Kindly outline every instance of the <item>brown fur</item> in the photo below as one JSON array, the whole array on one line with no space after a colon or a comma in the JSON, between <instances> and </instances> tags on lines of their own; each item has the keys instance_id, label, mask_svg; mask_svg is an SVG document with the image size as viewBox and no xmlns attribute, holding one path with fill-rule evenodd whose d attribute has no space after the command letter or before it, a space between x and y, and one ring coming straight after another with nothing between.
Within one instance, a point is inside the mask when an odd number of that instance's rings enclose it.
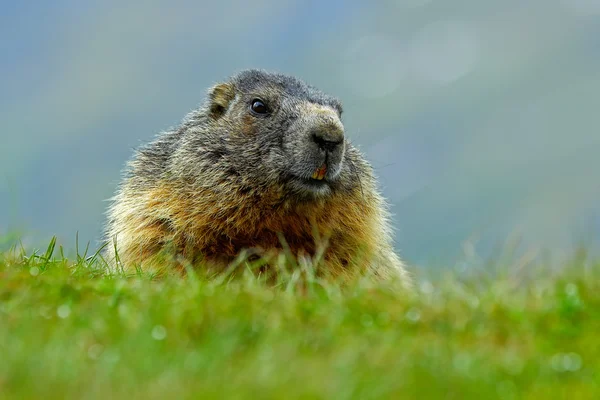
<instances>
[{"instance_id":1,"label":"brown fur","mask_svg":"<svg viewBox=\"0 0 600 400\"><path fill-rule=\"evenodd\" d=\"M405 283L409 281L402 263L393 251L385 202L378 193L371 168L362 159L358 151L348 146L340 175L331 177L332 185L338 185L326 195L316 195L305 198L290 191L289 187L273 178L269 169L261 173L258 168L269 168L261 164L245 173L245 156L252 163L261 163L265 157L248 148L264 129L261 121L241 108L237 117L232 109L236 93L231 83L218 84L210 93L208 107L189 119L192 128L223 130L230 143L218 152L216 148L223 136L213 135L201 140L202 136L195 134L182 145L176 145L177 133L161 136L152 149L159 149L167 155L140 152L131 163L131 175L124 180L109 213L108 240L116 240L121 265L127 268L137 265L152 270L179 270L188 265L223 271L244 251L250 249L273 265L283 254L312 259L322 275L336 277L353 275L368 272L383 278L398 278ZM318 106L310 102L299 102L295 109L307 115L306 124L314 123L309 118L320 118L323 132L333 135L344 127L327 102ZM208 154L232 154L232 161L224 163ZM106 255L114 262L117 256L110 245ZM204 124L201 117L206 111L213 122ZM323 259L317 263L315 257L324 249ZM237 140L242 150L236 155Z\"/></svg>"},{"instance_id":2,"label":"brown fur","mask_svg":"<svg viewBox=\"0 0 600 400\"><path fill-rule=\"evenodd\" d=\"M341 272L355 257L359 257L359 249L367 253L373 252L378 247L374 241L379 239L375 222L378 216L377 211L370 207L358 189L350 196L335 195L330 199L307 204L294 205L280 200L277 196L258 198L250 194L239 194L239 198L230 198L226 204L220 199L207 200L212 194L182 192L177 186L164 182L161 187L150 191L142 197L147 200L137 205L141 208L150 211L160 210L168 214L169 224L164 223L165 218L148 219L144 211L128 217L127 225L132 227L131 232L123 232L129 237L127 246L122 246L119 255L123 264L144 263L169 242L187 259L195 260L200 254L208 260L219 260L223 268L245 249L282 249L286 241L293 254L305 253L314 256L319 237L330 239L325 258L329 263L328 268ZM199 196L205 200L200 203L196 200ZM281 237L278 233L282 234L285 242L281 243Z\"/></svg>"}]
</instances>

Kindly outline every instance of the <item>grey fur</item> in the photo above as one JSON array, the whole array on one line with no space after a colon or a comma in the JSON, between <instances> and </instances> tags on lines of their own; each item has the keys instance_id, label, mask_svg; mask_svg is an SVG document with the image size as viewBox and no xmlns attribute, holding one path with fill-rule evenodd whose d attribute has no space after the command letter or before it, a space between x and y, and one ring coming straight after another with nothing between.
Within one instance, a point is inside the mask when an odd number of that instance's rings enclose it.
<instances>
[{"instance_id":1,"label":"grey fur","mask_svg":"<svg viewBox=\"0 0 600 400\"><path fill-rule=\"evenodd\" d=\"M127 236L137 228L126 225L135 217L144 224L151 219L175 226L170 208L147 210L140 205L145 201L143 195L149 193L163 182L171 182L182 198L192 197L200 193L223 202L223 207L214 218L226 217L231 203L244 199L261 198L266 192L279 193L272 207L286 207L313 202L325 202L334 195L356 196L358 189L366 204L374 204L379 234L374 240L381 241L382 251L377 262L391 265L374 267L396 272L406 278L402 263L393 252L391 245L391 234L385 203L378 193L371 167L345 136L341 120L342 108L340 101L293 77L259 70L246 70L234 76L224 84L217 85L210 90L206 102L198 109L190 113L178 127L171 131L161 134L149 144L139 149L129 163L108 215L105 240L109 241L117 237L120 242L129 243ZM265 116L254 113L250 109L254 99L265 101L270 113ZM325 163L327 170L323 180L315 180L310 177ZM114 257L110 245L107 256ZM138 240L136 246L143 246L143 241ZM255 210L258 214L270 210ZM198 214L203 212L199 205Z\"/></svg>"}]
</instances>

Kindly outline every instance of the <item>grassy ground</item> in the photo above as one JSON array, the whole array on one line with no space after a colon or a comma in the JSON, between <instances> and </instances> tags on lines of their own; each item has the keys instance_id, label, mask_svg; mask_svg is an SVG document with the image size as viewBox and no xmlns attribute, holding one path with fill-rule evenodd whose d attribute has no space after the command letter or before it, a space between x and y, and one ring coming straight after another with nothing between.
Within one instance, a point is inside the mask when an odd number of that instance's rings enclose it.
<instances>
[{"instance_id":1,"label":"grassy ground","mask_svg":"<svg viewBox=\"0 0 600 400\"><path fill-rule=\"evenodd\" d=\"M600 398L600 265L581 259L568 264L559 272L542 269L508 270L499 274L443 275L432 279L418 278L414 294L407 294L394 285L374 285L364 281L344 287L309 279L301 292L291 280L273 288L249 276L233 280L207 280L199 277L155 279L149 276L103 276L93 269L95 261L66 260L47 254L0 253L0 398L263 398L286 399L303 398L350 399L412 398L493 399Z\"/></svg>"}]
</instances>

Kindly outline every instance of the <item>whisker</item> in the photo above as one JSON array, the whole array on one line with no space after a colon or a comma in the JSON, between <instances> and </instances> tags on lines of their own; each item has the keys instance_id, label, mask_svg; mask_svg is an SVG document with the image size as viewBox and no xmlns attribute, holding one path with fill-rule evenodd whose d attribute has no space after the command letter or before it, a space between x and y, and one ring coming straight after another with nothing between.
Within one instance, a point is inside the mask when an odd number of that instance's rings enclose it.
<instances>
[{"instance_id":1,"label":"whisker","mask_svg":"<svg viewBox=\"0 0 600 400\"><path fill-rule=\"evenodd\" d=\"M360 189L361 190L361 194L364 200L364 193L362 183L360 176L352 159L348 157L348 161L350 166L351 171L358 180Z\"/></svg>"}]
</instances>

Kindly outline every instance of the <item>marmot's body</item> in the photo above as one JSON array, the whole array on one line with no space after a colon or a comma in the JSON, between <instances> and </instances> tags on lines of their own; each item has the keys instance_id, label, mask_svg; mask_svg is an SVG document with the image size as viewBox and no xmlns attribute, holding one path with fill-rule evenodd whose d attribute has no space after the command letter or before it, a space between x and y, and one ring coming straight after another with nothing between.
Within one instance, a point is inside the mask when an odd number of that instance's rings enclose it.
<instances>
[{"instance_id":1,"label":"marmot's body","mask_svg":"<svg viewBox=\"0 0 600 400\"><path fill-rule=\"evenodd\" d=\"M386 205L377 190L371 167L344 136L340 102L292 77L252 70L240 73L227 82L213 87L204 106L189 115L177 129L160 135L153 142L139 150L132 160L108 214L107 240L111 242L107 247L109 262L115 262L114 239L122 267L162 268L184 263L200 267L224 269L245 249L252 249L262 255L273 256L290 251L296 257L313 257L318 250L320 239L328 242L317 270L333 276L369 271L379 276L408 280L402 263L393 250Z\"/></svg>"}]
</instances>

